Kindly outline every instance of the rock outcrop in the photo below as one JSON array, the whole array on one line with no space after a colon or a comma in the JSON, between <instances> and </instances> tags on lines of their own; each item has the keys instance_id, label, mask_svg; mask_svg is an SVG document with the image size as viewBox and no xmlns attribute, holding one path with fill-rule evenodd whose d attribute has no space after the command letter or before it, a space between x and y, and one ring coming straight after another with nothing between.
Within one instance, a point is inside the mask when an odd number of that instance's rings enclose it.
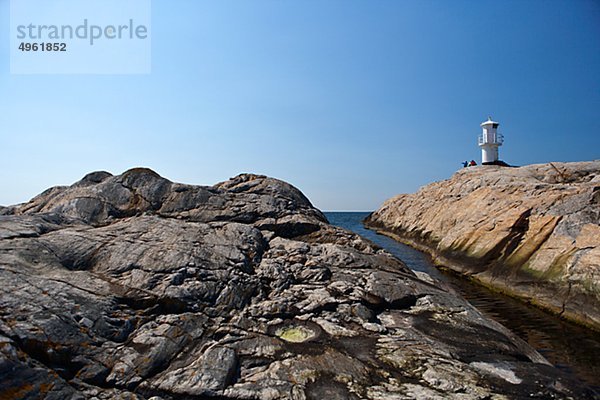
<instances>
[{"instance_id":1,"label":"rock outcrop","mask_svg":"<svg viewBox=\"0 0 600 400\"><path fill-rule=\"evenodd\" d=\"M537 305L568 318L600 330L600 161L587 162L539 164L516 168L505 168L494 166L469 167L458 171L451 179L427 185L414 194L397 196L386 201L381 208L367 218L366 225L431 253L437 263L473 277L477 281L525 299Z\"/></svg>"},{"instance_id":2,"label":"rock outcrop","mask_svg":"<svg viewBox=\"0 0 600 400\"><path fill-rule=\"evenodd\" d=\"M93 172L72 186L51 188L25 204L3 208L0 217L0 399L404 399L594 398L594 392L552 367L524 342L425 275L417 276L398 260L353 233L331 226L298 189L276 179L245 174L209 188L173 183L146 169L133 169L117 177L105 172Z\"/></svg>"}]
</instances>

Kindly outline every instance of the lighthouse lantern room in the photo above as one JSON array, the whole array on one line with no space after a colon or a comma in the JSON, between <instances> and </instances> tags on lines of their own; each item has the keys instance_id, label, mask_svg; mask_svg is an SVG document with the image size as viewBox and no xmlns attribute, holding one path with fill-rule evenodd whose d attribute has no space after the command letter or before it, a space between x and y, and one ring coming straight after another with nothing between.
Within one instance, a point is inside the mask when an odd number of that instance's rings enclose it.
<instances>
[{"instance_id":1,"label":"lighthouse lantern room","mask_svg":"<svg viewBox=\"0 0 600 400\"><path fill-rule=\"evenodd\" d=\"M483 130L482 134L478 138L478 144L482 151L482 164L493 164L499 161L499 154L498 149L503 143L504 139L502 134L497 132L497 130L499 123L492 120L489 116L488 120L482 123L481 126Z\"/></svg>"}]
</instances>

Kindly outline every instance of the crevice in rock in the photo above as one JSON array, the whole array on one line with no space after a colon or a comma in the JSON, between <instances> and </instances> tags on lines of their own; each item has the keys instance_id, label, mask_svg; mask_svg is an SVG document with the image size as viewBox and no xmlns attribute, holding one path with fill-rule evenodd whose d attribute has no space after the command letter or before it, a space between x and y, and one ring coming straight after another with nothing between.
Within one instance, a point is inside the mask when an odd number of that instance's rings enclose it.
<instances>
[{"instance_id":1,"label":"crevice in rock","mask_svg":"<svg viewBox=\"0 0 600 400\"><path fill-rule=\"evenodd\" d=\"M12 235L10 236L3 237L2 240L8 240L21 239L34 238L38 237L42 234L41 233L35 232L27 232L29 233L18 232L9 228L5 227L1 227L2 230L12 233Z\"/></svg>"},{"instance_id":2,"label":"crevice in rock","mask_svg":"<svg viewBox=\"0 0 600 400\"><path fill-rule=\"evenodd\" d=\"M179 299L170 297L152 297L147 295L144 297L138 297L116 296L113 297L116 302L124 305L134 310L143 310L145 315L181 314L189 311L188 304Z\"/></svg>"},{"instance_id":3,"label":"crevice in rock","mask_svg":"<svg viewBox=\"0 0 600 400\"><path fill-rule=\"evenodd\" d=\"M40 341L33 338L23 338L6 336L11 338L19 350L26 354L31 358L39 362L51 370L55 372L62 378L68 381L74 377L84 364L72 361L76 354L72 348L48 341Z\"/></svg>"},{"instance_id":4,"label":"crevice in rock","mask_svg":"<svg viewBox=\"0 0 600 400\"><path fill-rule=\"evenodd\" d=\"M365 306L373 311L377 314L380 314L386 311L397 310L406 310L416 305L418 299L425 296L425 294L415 295L411 294L398 299L395 299L391 302L384 299L378 296L371 295L366 299L361 300L361 304Z\"/></svg>"}]
</instances>

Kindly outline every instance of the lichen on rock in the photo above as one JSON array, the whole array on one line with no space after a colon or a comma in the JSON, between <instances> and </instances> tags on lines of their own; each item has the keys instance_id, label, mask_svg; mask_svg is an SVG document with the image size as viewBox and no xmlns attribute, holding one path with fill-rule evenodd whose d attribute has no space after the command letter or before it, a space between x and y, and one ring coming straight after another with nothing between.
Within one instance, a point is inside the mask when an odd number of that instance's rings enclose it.
<instances>
[{"instance_id":1,"label":"lichen on rock","mask_svg":"<svg viewBox=\"0 0 600 400\"><path fill-rule=\"evenodd\" d=\"M315 336L315 333L311 330L303 326L286 326L288 327L283 327L277 330L275 334L282 339L288 342L296 343L300 343L305 342L311 339Z\"/></svg>"}]
</instances>

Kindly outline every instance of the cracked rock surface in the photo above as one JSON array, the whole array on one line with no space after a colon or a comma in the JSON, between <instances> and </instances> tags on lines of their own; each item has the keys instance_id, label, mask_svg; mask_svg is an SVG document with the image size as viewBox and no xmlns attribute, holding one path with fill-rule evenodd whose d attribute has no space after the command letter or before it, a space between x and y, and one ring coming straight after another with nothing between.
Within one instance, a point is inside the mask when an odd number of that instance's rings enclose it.
<instances>
[{"instance_id":1,"label":"cracked rock surface","mask_svg":"<svg viewBox=\"0 0 600 400\"><path fill-rule=\"evenodd\" d=\"M500 325L482 316L478 311L436 281L420 279L400 261L355 234L329 225L321 212L314 208L303 194L289 184L262 176L245 174L211 187L176 184L147 169L132 169L117 177L105 172L93 172L72 186L51 188L25 204L0 208L0 399L423 399L594 398L592 390L550 366L539 354Z\"/></svg>"},{"instance_id":2,"label":"cracked rock surface","mask_svg":"<svg viewBox=\"0 0 600 400\"><path fill-rule=\"evenodd\" d=\"M396 196L388 200L366 220L367 225L431 253L438 263L469 275L485 284L502 290L600 331L600 161L538 164L516 168L493 166L468 167L460 170L450 179L430 184L413 194Z\"/></svg>"}]
</instances>

